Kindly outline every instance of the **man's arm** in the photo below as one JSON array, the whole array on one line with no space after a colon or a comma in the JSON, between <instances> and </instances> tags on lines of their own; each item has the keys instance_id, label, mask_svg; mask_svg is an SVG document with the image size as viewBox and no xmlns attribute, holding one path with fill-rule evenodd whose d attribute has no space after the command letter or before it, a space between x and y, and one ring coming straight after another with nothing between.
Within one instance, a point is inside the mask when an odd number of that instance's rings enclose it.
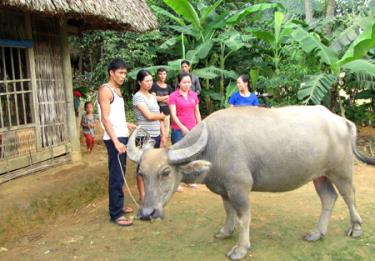
<instances>
[{"instance_id":1,"label":"man's arm","mask_svg":"<svg viewBox=\"0 0 375 261\"><path fill-rule=\"evenodd\" d=\"M101 111L101 121L107 133L110 137L113 142L116 149L119 153L125 153L126 151L126 146L120 142L116 136L109 118L110 112L110 104L113 97L113 95L109 88L102 86L99 90L99 104Z\"/></svg>"},{"instance_id":2,"label":"man's arm","mask_svg":"<svg viewBox=\"0 0 375 261\"><path fill-rule=\"evenodd\" d=\"M157 96L155 92L152 92L153 96L154 94L158 102L162 102L167 103L169 96L170 95L161 96Z\"/></svg>"},{"instance_id":3,"label":"man's arm","mask_svg":"<svg viewBox=\"0 0 375 261\"><path fill-rule=\"evenodd\" d=\"M197 76L194 76L195 80L194 82L195 88L195 92L198 94L196 95L200 95L201 91L201 87L199 79Z\"/></svg>"}]
</instances>

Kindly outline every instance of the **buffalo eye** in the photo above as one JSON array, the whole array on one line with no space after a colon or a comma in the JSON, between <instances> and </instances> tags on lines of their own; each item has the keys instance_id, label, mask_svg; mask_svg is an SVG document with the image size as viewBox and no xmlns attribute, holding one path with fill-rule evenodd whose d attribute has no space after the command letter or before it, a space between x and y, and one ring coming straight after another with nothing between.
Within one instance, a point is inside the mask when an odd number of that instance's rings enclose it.
<instances>
[{"instance_id":1,"label":"buffalo eye","mask_svg":"<svg viewBox=\"0 0 375 261\"><path fill-rule=\"evenodd\" d=\"M165 170L160 174L164 177L168 177L170 173L170 171L169 170Z\"/></svg>"}]
</instances>

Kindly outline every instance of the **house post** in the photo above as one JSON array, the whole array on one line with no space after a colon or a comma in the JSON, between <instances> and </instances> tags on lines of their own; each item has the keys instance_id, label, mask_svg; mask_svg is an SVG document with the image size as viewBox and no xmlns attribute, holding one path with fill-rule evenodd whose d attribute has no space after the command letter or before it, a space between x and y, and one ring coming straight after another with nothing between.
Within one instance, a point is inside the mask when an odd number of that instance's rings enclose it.
<instances>
[{"instance_id":1,"label":"house post","mask_svg":"<svg viewBox=\"0 0 375 261\"><path fill-rule=\"evenodd\" d=\"M66 103L66 109L68 133L71 145L71 160L74 162L80 161L81 159L80 140L78 128L76 123L76 119L74 110L73 97L73 91L72 74L70 57L68 37L68 28L65 20L61 18L60 23L60 35L62 62L62 66L64 83Z\"/></svg>"}]
</instances>

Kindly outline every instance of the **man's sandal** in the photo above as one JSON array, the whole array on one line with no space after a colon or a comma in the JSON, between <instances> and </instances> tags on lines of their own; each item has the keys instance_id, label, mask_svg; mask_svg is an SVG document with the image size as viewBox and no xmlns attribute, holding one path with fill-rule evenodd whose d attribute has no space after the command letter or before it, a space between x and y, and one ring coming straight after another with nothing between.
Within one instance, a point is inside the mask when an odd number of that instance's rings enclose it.
<instances>
[{"instance_id":1,"label":"man's sandal","mask_svg":"<svg viewBox=\"0 0 375 261\"><path fill-rule=\"evenodd\" d=\"M126 214L132 213L135 211L130 207L126 207L124 208L123 209L123 213Z\"/></svg>"},{"instance_id":2,"label":"man's sandal","mask_svg":"<svg viewBox=\"0 0 375 261\"><path fill-rule=\"evenodd\" d=\"M122 216L116 219L117 220L112 220L113 223L119 226L120 226L124 227L133 225L133 221L124 217L125 216Z\"/></svg>"}]
</instances>

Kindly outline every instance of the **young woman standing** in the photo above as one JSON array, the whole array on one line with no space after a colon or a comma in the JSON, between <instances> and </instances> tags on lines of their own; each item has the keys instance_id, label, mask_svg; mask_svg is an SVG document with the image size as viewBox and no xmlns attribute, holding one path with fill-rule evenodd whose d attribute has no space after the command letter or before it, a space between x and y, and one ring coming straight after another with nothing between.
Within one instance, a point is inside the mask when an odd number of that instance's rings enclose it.
<instances>
[{"instance_id":1,"label":"young woman standing","mask_svg":"<svg viewBox=\"0 0 375 261\"><path fill-rule=\"evenodd\" d=\"M140 89L133 95L133 108L138 127L140 126L149 133L151 138L155 140L155 149L160 147L161 140L165 141L167 138L165 134L164 122L165 116L163 113L160 113L160 108L157 101L156 97L149 92L152 86L153 82L152 76L149 71L145 70L140 70L137 75L137 82ZM137 184L139 192L140 198L140 202L143 203L144 197L144 184L142 176L138 175L138 169L137 172Z\"/></svg>"},{"instance_id":2,"label":"young woman standing","mask_svg":"<svg viewBox=\"0 0 375 261\"><path fill-rule=\"evenodd\" d=\"M168 102L172 121L171 126L172 131L171 136L172 145L180 140L192 129L199 123L201 122L201 116L199 108L199 100L197 94L191 90L192 80L190 73L183 72L178 75L177 90L170 95ZM192 183L191 187L196 187L196 185ZM183 190L179 186L179 191Z\"/></svg>"},{"instance_id":3,"label":"young woman standing","mask_svg":"<svg viewBox=\"0 0 375 261\"><path fill-rule=\"evenodd\" d=\"M246 75L241 75L237 80L237 85L238 91L232 94L232 95L229 99L229 103L231 107L242 106L259 106L259 102L257 97L255 93L251 93L251 89L249 85L249 77Z\"/></svg>"}]
</instances>

